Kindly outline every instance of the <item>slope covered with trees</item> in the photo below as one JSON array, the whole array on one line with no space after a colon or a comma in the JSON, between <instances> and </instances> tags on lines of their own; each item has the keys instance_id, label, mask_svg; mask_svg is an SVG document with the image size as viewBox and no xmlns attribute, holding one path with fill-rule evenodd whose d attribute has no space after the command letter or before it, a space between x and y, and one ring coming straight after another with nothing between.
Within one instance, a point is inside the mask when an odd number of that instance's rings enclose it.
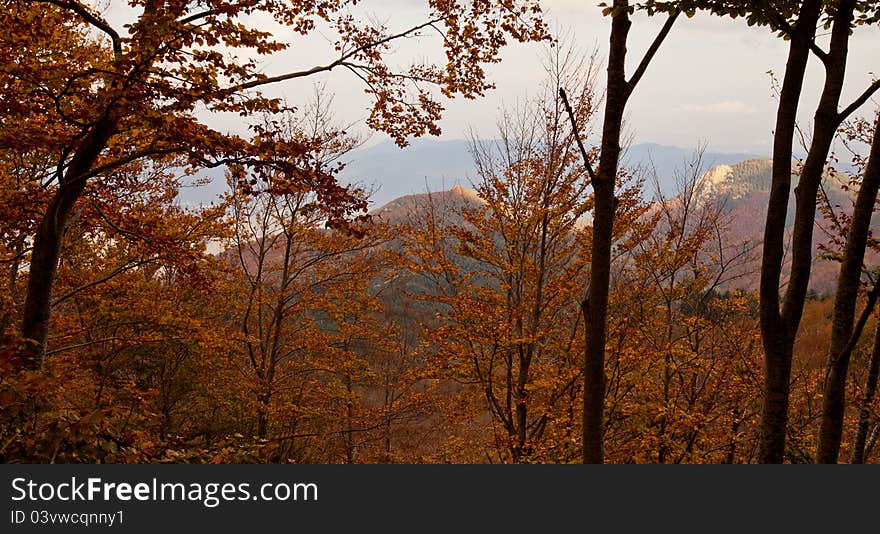
<instances>
[{"instance_id":1,"label":"slope covered with trees","mask_svg":"<svg viewBox=\"0 0 880 534\"><path fill-rule=\"evenodd\" d=\"M850 0L746 3L721 1L611 2L601 8L611 28L607 64L559 39L546 46L544 83L517 105L501 109L493 140L470 139L474 187L403 197L367 213L367 191L339 182L346 154L361 141L334 119L333 99L319 90L312 101L291 103L269 96L270 88L331 71L348 73L370 98L366 124L404 146L413 135L436 134L447 98L480 98L493 84L486 71L507 43L551 40L539 1L427 0L422 21L403 28L384 27L352 1L135 1L115 12L80 0L0 1L0 186L0 459L6 462L373 462L624 463L877 462L880 457L877 387L880 366L878 248L872 225L880 180L880 140L876 110L866 107L880 85L874 82L849 103L842 100L851 35L876 28L880 4ZM698 10L767 27L785 38L790 54L778 96L773 158L705 169L700 156L668 177L625 165L626 113L668 36ZM313 35L333 35L327 62L275 73L279 57ZM211 170L225 174L226 191L214 204L192 207L179 201L180 188ZM810 60L825 68L812 128L798 128L797 113ZM628 62L628 41L640 11L664 18L650 46ZM407 39L435 35L440 56L409 65L395 54ZM853 172L834 172L830 150L835 138L850 152ZM220 131L210 118L237 115L241 131ZM804 161L792 159L796 136L808 150Z\"/></svg>"}]
</instances>

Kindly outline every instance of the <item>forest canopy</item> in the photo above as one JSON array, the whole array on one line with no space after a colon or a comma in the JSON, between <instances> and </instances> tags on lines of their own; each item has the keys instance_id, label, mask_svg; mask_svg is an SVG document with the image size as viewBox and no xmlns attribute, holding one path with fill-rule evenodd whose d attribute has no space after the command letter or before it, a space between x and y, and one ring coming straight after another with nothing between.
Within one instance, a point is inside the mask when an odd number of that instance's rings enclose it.
<instances>
[{"instance_id":1,"label":"forest canopy","mask_svg":"<svg viewBox=\"0 0 880 534\"><path fill-rule=\"evenodd\" d=\"M616 0L582 8L601 15L608 41L587 52L597 39L553 28L546 0L424 0L420 20L400 26L369 15L366 0L164 0L158 1L0 0L0 275L0 457L4 462L541 463L871 463L880 460L880 345L878 248L873 217L880 188L880 145L875 80L846 98L851 40L877 32L880 2L833 0L745 2ZM630 111L670 38L696 15L756 27L784 43L788 62L774 77L772 157L713 167L700 148L674 172L627 161ZM454 98L480 101L502 82L491 74L511 44L527 44L542 54L541 83L520 101L492 110L498 131L467 139L474 171L468 186L405 196L369 210L370 188L340 178L351 153L364 141L352 123L338 119L334 86L320 76L332 72L360 88L368 102L361 125L405 148L415 138L440 135L445 108ZM225 177L224 194L200 205L181 201L181 190ZM821 70L820 97L804 118L806 73ZM400 53L422 38L434 38L439 56ZM277 89L298 84L315 88L301 102L279 97ZM640 26L655 32L644 50L630 42ZM313 38L327 45L324 59L307 54ZM220 128L217 117L234 118L238 128Z\"/></svg>"}]
</instances>

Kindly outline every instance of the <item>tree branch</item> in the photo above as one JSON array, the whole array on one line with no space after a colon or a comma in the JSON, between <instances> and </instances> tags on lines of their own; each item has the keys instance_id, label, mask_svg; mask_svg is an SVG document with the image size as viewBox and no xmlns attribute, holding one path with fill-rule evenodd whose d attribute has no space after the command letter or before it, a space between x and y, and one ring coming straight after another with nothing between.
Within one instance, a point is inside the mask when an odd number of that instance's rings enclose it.
<instances>
[{"instance_id":1,"label":"tree branch","mask_svg":"<svg viewBox=\"0 0 880 534\"><path fill-rule=\"evenodd\" d=\"M377 47L399 38L405 37L411 34L443 20L442 18L436 18L424 23L410 28L406 30L363 45L355 48L345 53L336 60L326 65L314 67L304 71L299 71L252 81L240 84L229 89L230 92L234 92L297 78L305 77L322 72L329 71L346 63L349 59L366 50Z\"/></svg>"},{"instance_id":2,"label":"tree branch","mask_svg":"<svg viewBox=\"0 0 880 534\"><path fill-rule=\"evenodd\" d=\"M559 90L559 94L563 102L566 111L569 117L572 126L572 130L583 159L589 176L592 183L596 183L596 179L590 159L581 139L573 111L564 88L560 87Z\"/></svg>"},{"instance_id":3,"label":"tree branch","mask_svg":"<svg viewBox=\"0 0 880 534\"><path fill-rule=\"evenodd\" d=\"M859 340L866 324L871 315L880 295L880 280L878 280L868 294L865 306L853 330L846 346L830 361L826 371L825 379L827 382L829 374L838 360L851 354Z\"/></svg>"},{"instance_id":4,"label":"tree branch","mask_svg":"<svg viewBox=\"0 0 880 534\"><path fill-rule=\"evenodd\" d=\"M646 71L648 66L659 49L681 12L677 10L670 14L660 31L644 55L640 63L627 83L628 93L632 92Z\"/></svg>"},{"instance_id":5,"label":"tree branch","mask_svg":"<svg viewBox=\"0 0 880 534\"><path fill-rule=\"evenodd\" d=\"M209 9L204 11L196 13L179 20L178 23L184 25L191 23L199 19L222 13L222 10L218 9Z\"/></svg>"},{"instance_id":6,"label":"tree branch","mask_svg":"<svg viewBox=\"0 0 880 534\"><path fill-rule=\"evenodd\" d=\"M84 348L92 345L110 342L120 341L124 341L128 338L126 338L115 336L111 337L88 341L77 344L60 347L46 352L47 357L58 353L76 349ZM141 340L140 343L146 343L151 342L148 340Z\"/></svg>"},{"instance_id":7,"label":"tree branch","mask_svg":"<svg viewBox=\"0 0 880 534\"><path fill-rule=\"evenodd\" d=\"M790 38L795 34L796 30L776 9L769 9L767 13L770 19L772 27L783 32ZM810 44L810 49L817 58L819 58L827 67L828 59L828 53L818 46L814 39Z\"/></svg>"},{"instance_id":8,"label":"tree branch","mask_svg":"<svg viewBox=\"0 0 880 534\"><path fill-rule=\"evenodd\" d=\"M142 260L124 264L118 267L106 275L93 281L78 287L59 297L54 300L51 305L55 306L71 298L80 292L108 281L118 275L124 272L156 261L158 258L149 258Z\"/></svg>"},{"instance_id":9,"label":"tree branch","mask_svg":"<svg viewBox=\"0 0 880 534\"><path fill-rule=\"evenodd\" d=\"M78 177L77 180L86 180L104 173L113 170L140 159L151 156L175 154L176 153L184 153L188 150L181 148L169 148L167 149L147 149L136 151L115 160L105 163Z\"/></svg>"},{"instance_id":10,"label":"tree branch","mask_svg":"<svg viewBox=\"0 0 880 534\"><path fill-rule=\"evenodd\" d=\"M75 0L64 1L58 0L37 0L38 2L51 4L64 9L71 10L81 17L84 21L98 29L106 34L110 37L114 52L117 55L121 53L120 36L109 24L99 16L91 13L87 8Z\"/></svg>"},{"instance_id":11,"label":"tree branch","mask_svg":"<svg viewBox=\"0 0 880 534\"><path fill-rule=\"evenodd\" d=\"M843 122L845 120L854 112L864 104L880 89L880 79L873 82L862 94L838 115L839 122Z\"/></svg>"},{"instance_id":12,"label":"tree branch","mask_svg":"<svg viewBox=\"0 0 880 534\"><path fill-rule=\"evenodd\" d=\"M27 247L12 256L5 258L0 258L0 264L5 263L11 263L16 261L22 258L32 250L32 247Z\"/></svg>"}]
</instances>

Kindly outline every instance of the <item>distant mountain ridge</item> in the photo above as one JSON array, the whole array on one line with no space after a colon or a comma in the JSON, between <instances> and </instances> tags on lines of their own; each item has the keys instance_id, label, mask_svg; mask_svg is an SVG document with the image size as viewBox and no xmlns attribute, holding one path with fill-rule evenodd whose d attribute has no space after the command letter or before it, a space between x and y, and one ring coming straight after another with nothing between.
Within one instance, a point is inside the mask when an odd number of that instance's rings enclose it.
<instances>
[{"instance_id":1,"label":"distant mountain ridge","mask_svg":"<svg viewBox=\"0 0 880 534\"><path fill-rule=\"evenodd\" d=\"M381 206L394 199L407 195L448 190L457 185L469 187L476 173L469 149L469 140L418 139L402 150L389 141L370 147L354 150L342 158L348 162L340 177L344 183L354 183L377 188L371 198L371 206ZM676 172L687 168L694 156L696 150L651 143L631 145L622 156L622 164L630 168L654 168L659 179L661 191L668 195L674 191ZM722 164L730 165L761 156L756 154L707 152L701 156L704 168Z\"/></svg>"},{"instance_id":2,"label":"distant mountain ridge","mask_svg":"<svg viewBox=\"0 0 880 534\"><path fill-rule=\"evenodd\" d=\"M703 174L699 181L703 195L719 195L731 200L739 200L758 191L770 191L772 176L772 159L758 158L756 159L749 159L730 165L722 164L711 168Z\"/></svg>"},{"instance_id":3,"label":"distant mountain ridge","mask_svg":"<svg viewBox=\"0 0 880 534\"><path fill-rule=\"evenodd\" d=\"M708 169L699 179L698 188L704 199L722 202L727 230L724 239L729 244L750 243L756 246L756 254L745 264L737 267L738 275L720 289L741 289L757 291L759 284L760 260L760 243L763 237L772 173L772 160L765 158L751 158L731 165L721 164ZM464 205L474 205L481 201L476 193L466 187L456 185L450 189L434 192L403 195L373 210L373 215L387 222L417 224L419 215L429 203L442 210ZM829 294L834 291L839 264L820 256L820 247L831 243L829 235L831 224L816 212L813 245L814 265L810 288L818 293ZM840 187L843 176L829 170L824 181L824 187L832 204L850 214L852 196ZM786 228L791 228L794 212L793 197L789 204ZM869 253L865 261L875 265L880 259L875 253Z\"/></svg>"},{"instance_id":4,"label":"distant mountain ridge","mask_svg":"<svg viewBox=\"0 0 880 534\"><path fill-rule=\"evenodd\" d=\"M731 243L750 241L760 246L763 237L772 177L772 160L764 158L747 160L731 166L723 165L714 167L705 173L700 180L703 191L724 203L726 220L728 225L726 239ZM832 294L835 288L839 264L821 256L821 249L832 244L833 225L818 210L815 215L812 247L814 260L809 289L822 294ZM853 195L843 188L845 175L829 168L823 179L823 189L827 195L829 203L836 209L851 215ZM760 255L756 255L750 265L744 266L745 275L727 287L757 291L759 284ZM790 230L793 224L795 206L793 193L789 200L786 221L786 240L790 239ZM879 259L875 253L868 252L865 259L868 264L876 264Z\"/></svg>"},{"instance_id":5,"label":"distant mountain ridge","mask_svg":"<svg viewBox=\"0 0 880 534\"><path fill-rule=\"evenodd\" d=\"M476 173L467 140L415 139L404 150L389 141L351 151L340 159L347 164L339 177L342 183L362 185L373 192L370 201L371 208L379 207L393 200L407 195L448 190L457 185L469 187ZM630 168L645 168L652 166L656 169L662 193L669 195L674 191L676 171L687 168L696 150L651 143L631 145L622 156L622 164ZM204 170L199 176L209 178L209 184L196 187L184 187L180 194L180 201L189 204L206 204L216 200L227 188L223 168ZM760 156L755 154L706 152L701 159L704 168L722 164L731 165Z\"/></svg>"},{"instance_id":6,"label":"distant mountain ridge","mask_svg":"<svg viewBox=\"0 0 880 534\"><path fill-rule=\"evenodd\" d=\"M397 224L418 224L419 218L424 215L429 206L443 211L446 216L460 208L477 207L484 202L474 190L457 184L448 190L405 195L392 200L385 204L370 211L370 215L386 223Z\"/></svg>"}]
</instances>

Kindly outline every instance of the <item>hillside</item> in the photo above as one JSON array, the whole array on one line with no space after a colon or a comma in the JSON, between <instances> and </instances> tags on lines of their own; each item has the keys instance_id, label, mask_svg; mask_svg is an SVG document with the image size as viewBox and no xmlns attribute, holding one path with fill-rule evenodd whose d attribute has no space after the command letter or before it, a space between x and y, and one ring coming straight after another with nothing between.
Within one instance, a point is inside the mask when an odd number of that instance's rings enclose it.
<instances>
[{"instance_id":1,"label":"hillside","mask_svg":"<svg viewBox=\"0 0 880 534\"><path fill-rule=\"evenodd\" d=\"M714 201L723 203L724 222L728 229L724 239L729 243L750 243L756 247L752 259L738 268L736 279L724 285L724 289L741 289L757 291L759 284L760 258L760 242L763 236L771 179L771 159L755 158L729 165L723 164L712 167L700 178L699 195L706 201ZM447 223L459 223L454 217L455 208L480 201L476 193L468 188L457 185L449 190L400 196L374 210L370 213L386 222L418 224L428 206L433 205L437 211L435 215L445 217ZM810 289L821 294L830 294L834 290L838 268L837 263L821 257L821 246L830 244L831 224L817 211L813 239L814 263ZM845 212L851 211L851 197L841 187L842 175L829 171L823 185L832 204ZM786 223L787 230L791 228L794 214L794 204L792 198ZM867 261L876 263L880 258L869 253Z\"/></svg>"},{"instance_id":2,"label":"hillside","mask_svg":"<svg viewBox=\"0 0 880 534\"><path fill-rule=\"evenodd\" d=\"M731 243L750 241L759 245L762 240L770 191L772 159L750 159L731 166L725 165L716 166L705 173L701 179L701 194L724 203L725 221L728 227L727 240ZM830 245L831 224L817 211L815 221L813 244L814 261L810 287L814 291L824 294L833 293L839 264L821 257L821 247ZM843 212L850 213L852 208L852 198L841 186L845 176L830 169L824 178L823 187L832 205ZM730 284L729 288L757 290L759 285L760 254L756 254L754 260L745 266L745 276ZM787 235L789 239L794 215L794 199L792 194L789 204L786 222ZM869 254L867 261L872 262L877 259Z\"/></svg>"},{"instance_id":3,"label":"hillside","mask_svg":"<svg viewBox=\"0 0 880 534\"><path fill-rule=\"evenodd\" d=\"M483 202L476 192L459 184L448 190L408 195L397 198L378 208L371 211L370 215L384 222L394 224L424 224L425 214L433 208L437 217L443 217L446 222L458 224L462 222L457 212L460 208L477 205Z\"/></svg>"},{"instance_id":4,"label":"hillside","mask_svg":"<svg viewBox=\"0 0 880 534\"><path fill-rule=\"evenodd\" d=\"M467 187L475 173L473 159L468 149L468 141L462 140L417 139L403 150L389 141L373 146L355 149L340 158L346 165L340 175L341 183L362 185L373 191L370 200L371 208L380 208L402 197L422 194L426 192L444 192L458 185ZM631 145L622 156L622 164L629 168L654 168L660 178L660 187L664 194L670 194L674 188L673 176L677 170L686 167L695 150L650 143ZM207 182L196 186L187 183L180 191L180 201L189 205L206 204L216 200L227 188L224 168L205 169L197 177ZM702 159L704 166L731 165L756 156L748 154L705 152Z\"/></svg>"}]
</instances>

